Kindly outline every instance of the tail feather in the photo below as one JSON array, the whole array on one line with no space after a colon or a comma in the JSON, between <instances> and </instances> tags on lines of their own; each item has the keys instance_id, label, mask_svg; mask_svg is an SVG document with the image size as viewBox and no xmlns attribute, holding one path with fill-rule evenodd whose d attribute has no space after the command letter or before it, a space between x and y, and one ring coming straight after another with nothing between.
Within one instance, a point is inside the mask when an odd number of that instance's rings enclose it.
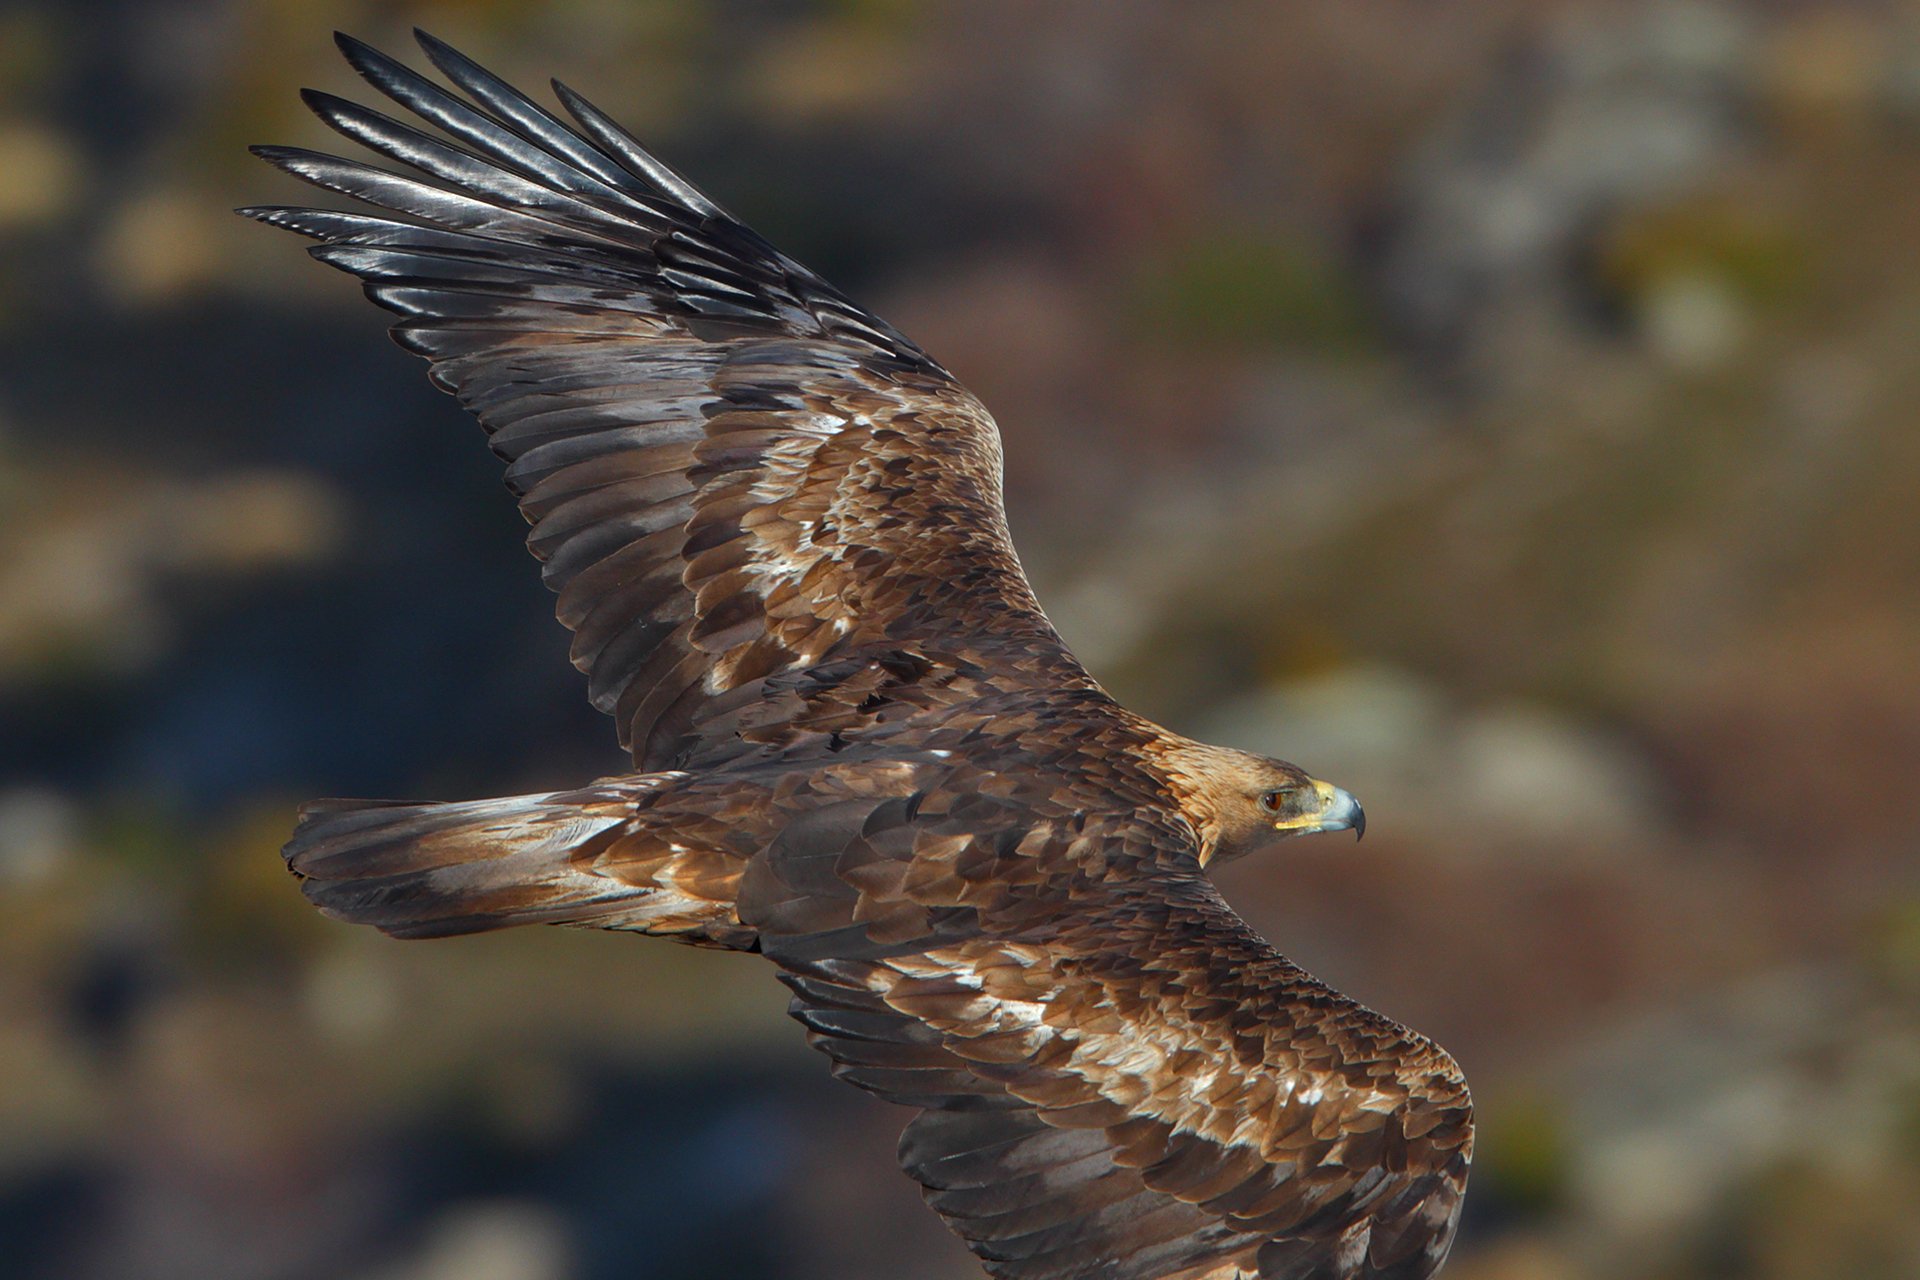
<instances>
[{"instance_id":1,"label":"tail feather","mask_svg":"<svg viewBox=\"0 0 1920 1280\"><path fill-rule=\"evenodd\" d=\"M533 923L648 930L652 921L673 921L682 934L730 912L730 902L689 900L650 852L647 831L638 817L647 786L622 784L580 791L453 803L327 800L306 805L284 855L307 897L327 915L407 938L447 936Z\"/></svg>"}]
</instances>

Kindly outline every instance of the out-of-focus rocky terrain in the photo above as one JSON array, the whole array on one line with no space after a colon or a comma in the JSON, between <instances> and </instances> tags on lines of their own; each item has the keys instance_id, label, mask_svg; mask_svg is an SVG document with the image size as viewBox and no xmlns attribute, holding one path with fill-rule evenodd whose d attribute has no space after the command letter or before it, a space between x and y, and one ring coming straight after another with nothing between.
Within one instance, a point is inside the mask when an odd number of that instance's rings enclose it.
<instances>
[{"instance_id":1,"label":"out-of-focus rocky terrain","mask_svg":"<svg viewBox=\"0 0 1920 1280\"><path fill-rule=\"evenodd\" d=\"M720 0L393 5L307 0L128 1L0 7L0 1274L82 1280L596 1280L618 1276L961 1277L979 1273L891 1166L900 1114L829 1081L757 962L558 930L409 946L327 923L303 905L276 857L298 800L325 793L456 798L558 785L619 767L609 727L589 709L479 434L391 343L353 287L228 208L306 197L243 153L246 142L321 143L294 89L355 90L326 36L337 25L399 52L418 21L529 86L561 74L778 242L918 337L991 405L1005 433L1010 515L1030 572L1065 636L1120 697L1178 729L1291 758L1361 794L1372 822L1364 845L1321 839L1220 872L1228 897L1297 961L1452 1048L1473 1079L1483 1136L1453 1280L1911 1280L1920 1267L1920 13L1897 5L1470 0L1448 6Z\"/></svg>"}]
</instances>

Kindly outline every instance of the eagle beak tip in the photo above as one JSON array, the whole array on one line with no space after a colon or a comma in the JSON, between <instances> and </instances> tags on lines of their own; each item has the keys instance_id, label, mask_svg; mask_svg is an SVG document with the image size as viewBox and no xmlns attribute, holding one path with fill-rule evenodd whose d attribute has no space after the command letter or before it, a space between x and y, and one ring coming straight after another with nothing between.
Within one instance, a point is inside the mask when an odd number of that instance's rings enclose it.
<instances>
[{"instance_id":1,"label":"eagle beak tip","mask_svg":"<svg viewBox=\"0 0 1920 1280\"><path fill-rule=\"evenodd\" d=\"M1363 807L1353 795L1345 789L1325 784L1326 803L1320 829L1327 831L1349 829L1353 831L1357 841L1365 836L1366 818Z\"/></svg>"}]
</instances>

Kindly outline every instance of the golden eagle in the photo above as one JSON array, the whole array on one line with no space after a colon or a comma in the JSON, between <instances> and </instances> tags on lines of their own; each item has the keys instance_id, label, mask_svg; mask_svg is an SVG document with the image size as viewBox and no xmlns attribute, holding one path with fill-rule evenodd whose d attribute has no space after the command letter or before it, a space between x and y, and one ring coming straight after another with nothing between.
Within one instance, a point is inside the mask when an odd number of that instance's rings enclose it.
<instances>
[{"instance_id":1,"label":"golden eagle","mask_svg":"<svg viewBox=\"0 0 1920 1280\"><path fill-rule=\"evenodd\" d=\"M257 148L272 164L375 212L273 207L242 212L317 240L311 255L361 278L368 297L401 317L391 332L480 420L501 457L594 704L614 716L635 770L572 791L458 803L319 802L305 808L285 854L307 897L332 916L415 938L538 922L631 931L766 955L795 994L791 1010L842 1079L919 1111L899 1141L899 1163L996 1277L1417 1279L1440 1267L1456 1224L1472 1146L1470 1097L1455 1062L1430 1040L1328 989L1271 948L1224 904L1204 869L1304 832L1362 828L1354 798L1289 764L1182 738L1118 706L1069 653L1033 598L1004 525L997 429L984 408L916 344L745 227L586 101L556 82L569 124L424 33L420 43L458 93L347 37L338 44L366 80L437 133L321 92L305 100L330 127L395 163L391 169L295 148Z\"/></svg>"}]
</instances>

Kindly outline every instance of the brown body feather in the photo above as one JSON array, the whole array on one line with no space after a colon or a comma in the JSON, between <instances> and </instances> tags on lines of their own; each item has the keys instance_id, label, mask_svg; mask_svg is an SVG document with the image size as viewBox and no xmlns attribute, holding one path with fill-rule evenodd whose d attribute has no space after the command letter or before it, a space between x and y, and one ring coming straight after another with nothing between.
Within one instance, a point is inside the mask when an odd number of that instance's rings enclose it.
<instances>
[{"instance_id":1,"label":"brown body feather","mask_svg":"<svg viewBox=\"0 0 1920 1280\"><path fill-rule=\"evenodd\" d=\"M1432 1042L1328 990L1270 948L1222 903L1201 868L1238 837L1231 803L1249 758L1170 735L1114 704L1058 641L1020 573L1000 507L998 434L983 408L915 345L748 231L565 89L571 128L438 42L424 42L464 99L356 42L342 41L356 69L445 138L322 94L308 99L329 124L424 177L284 148L261 152L296 175L385 210L381 216L283 208L247 212L317 239L316 257L361 276L374 300L402 314L395 332L480 419L503 458L595 703L615 715L638 772L572 792L442 805L330 802L307 807L286 853L307 894L328 913L413 938L538 922L632 930L765 953L795 992L793 1010L844 1080L922 1111L902 1135L900 1162L995 1276L1266 1277L1270 1280L1420 1280L1439 1268L1452 1235L1471 1151L1471 1107L1457 1067Z\"/></svg>"}]
</instances>

